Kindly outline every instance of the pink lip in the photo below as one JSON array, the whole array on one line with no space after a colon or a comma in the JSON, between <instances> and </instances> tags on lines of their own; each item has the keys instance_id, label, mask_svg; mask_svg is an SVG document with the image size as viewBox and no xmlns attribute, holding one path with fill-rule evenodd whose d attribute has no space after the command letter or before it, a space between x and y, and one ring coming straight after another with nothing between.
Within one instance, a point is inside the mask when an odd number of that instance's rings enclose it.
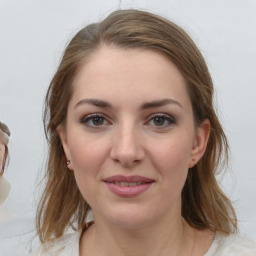
<instances>
[{"instance_id":1,"label":"pink lip","mask_svg":"<svg viewBox=\"0 0 256 256\"><path fill-rule=\"evenodd\" d=\"M138 195L150 188L150 187L154 182L154 180L152 179L140 176L129 176L115 175L117 176L112 176L107 178L103 180L108 187L110 191L121 197L133 197ZM120 184L116 184L116 182L138 183L142 183L134 186L121 186Z\"/></svg>"},{"instance_id":2,"label":"pink lip","mask_svg":"<svg viewBox=\"0 0 256 256\"><path fill-rule=\"evenodd\" d=\"M152 179L140 176L126 176L120 175L117 175L113 176L103 179L103 181L111 183L116 182L139 182L144 183L153 182L154 180Z\"/></svg>"}]
</instances>

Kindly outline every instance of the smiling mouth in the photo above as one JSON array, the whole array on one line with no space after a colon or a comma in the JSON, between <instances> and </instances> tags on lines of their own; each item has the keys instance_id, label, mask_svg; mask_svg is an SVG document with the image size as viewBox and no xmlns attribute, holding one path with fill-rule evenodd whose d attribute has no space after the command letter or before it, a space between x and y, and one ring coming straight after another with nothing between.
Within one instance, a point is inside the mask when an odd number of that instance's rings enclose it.
<instances>
[{"instance_id":1,"label":"smiling mouth","mask_svg":"<svg viewBox=\"0 0 256 256\"><path fill-rule=\"evenodd\" d=\"M140 176L132 176L114 175L116 176L111 176L107 178L103 179L104 182L111 183L122 186L135 186L147 183L151 183L155 181L154 180L146 177Z\"/></svg>"},{"instance_id":2,"label":"smiling mouth","mask_svg":"<svg viewBox=\"0 0 256 256\"><path fill-rule=\"evenodd\" d=\"M148 190L155 181L152 179L140 176L122 176L118 175L116 176L112 176L103 180L105 184L106 184L110 191L119 196L124 197L133 197L138 195Z\"/></svg>"},{"instance_id":3,"label":"smiling mouth","mask_svg":"<svg viewBox=\"0 0 256 256\"><path fill-rule=\"evenodd\" d=\"M145 183L139 182L135 183L137 182L130 182L132 183L126 182L113 182L112 184L118 185L124 187L132 187L137 186L142 184L146 184Z\"/></svg>"}]
</instances>

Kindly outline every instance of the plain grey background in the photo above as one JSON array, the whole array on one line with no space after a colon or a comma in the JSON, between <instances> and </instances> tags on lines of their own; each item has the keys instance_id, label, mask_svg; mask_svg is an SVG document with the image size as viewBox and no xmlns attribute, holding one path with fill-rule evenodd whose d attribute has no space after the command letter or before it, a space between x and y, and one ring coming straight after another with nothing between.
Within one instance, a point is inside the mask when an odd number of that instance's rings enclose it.
<instances>
[{"instance_id":1,"label":"plain grey background","mask_svg":"<svg viewBox=\"0 0 256 256\"><path fill-rule=\"evenodd\" d=\"M98 21L117 8L137 8L150 11L165 16L183 27L195 41L205 57L214 81L216 92L216 108L230 142L231 154L230 167L225 177L220 177L225 191L233 200L240 222L241 231L256 240L256 169L255 165L256 155L255 145L256 141L256 21L256 0L250 0L156 0L137 0L131 1L105 0L76 0L72 1L62 0L0 0L0 120L7 123L12 133L10 143L10 163L6 171L6 177L12 185L12 190L4 205L18 216L34 216L38 195L40 189L36 188L44 169L44 164L47 152L43 129L42 118L43 102L47 87L56 69L65 46L75 33L86 24Z\"/></svg>"}]
</instances>

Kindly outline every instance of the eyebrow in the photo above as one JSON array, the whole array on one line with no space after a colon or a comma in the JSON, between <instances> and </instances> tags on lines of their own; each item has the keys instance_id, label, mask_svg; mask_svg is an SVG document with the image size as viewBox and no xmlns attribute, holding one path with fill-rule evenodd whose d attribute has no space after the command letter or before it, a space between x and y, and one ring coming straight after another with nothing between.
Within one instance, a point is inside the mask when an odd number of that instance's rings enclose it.
<instances>
[{"instance_id":1,"label":"eyebrow","mask_svg":"<svg viewBox=\"0 0 256 256\"><path fill-rule=\"evenodd\" d=\"M164 106L168 104L174 104L182 108L182 106L178 101L171 99L164 99L160 100L157 100L145 103L142 105L141 109L144 109L155 108Z\"/></svg>"},{"instance_id":2,"label":"eyebrow","mask_svg":"<svg viewBox=\"0 0 256 256\"><path fill-rule=\"evenodd\" d=\"M107 102L102 100L96 99L84 99L80 101L75 105L75 108L83 104L91 104L98 107L105 108L112 108L111 104L110 104Z\"/></svg>"},{"instance_id":3,"label":"eyebrow","mask_svg":"<svg viewBox=\"0 0 256 256\"><path fill-rule=\"evenodd\" d=\"M174 104L182 108L182 106L178 101L171 99L164 99L160 100L157 100L149 102L142 104L141 109L145 110L146 109L161 107L170 104ZM112 105L109 103L105 101L97 99L82 99L84 100L80 100L75 106L75 108L76 108L81 105L86 104L91 104L98 107L103 108L112 108Z\"/></svg>"}]
</instances>

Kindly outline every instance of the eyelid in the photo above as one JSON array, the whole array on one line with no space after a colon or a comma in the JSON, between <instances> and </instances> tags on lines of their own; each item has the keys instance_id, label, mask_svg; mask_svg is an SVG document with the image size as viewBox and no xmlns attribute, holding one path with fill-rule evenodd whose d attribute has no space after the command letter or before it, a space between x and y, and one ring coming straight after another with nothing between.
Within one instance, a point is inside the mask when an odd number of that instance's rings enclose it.
<instances>
[{"instance_id":1,"label":"eyelid","mask_svg":"<svg viewBox=\"0 0 256 256\"><path fill-rule=\"evenodd\" d=\"M155 126L157 125L153 126L158 128L156 129L163 129L168 127L174 124L176 124L176 118L169 114L163 113L155 113L153 114L152 114L148 116L147 115L146 121L146 125L155 118L160 117L164 118L165 120L169 122L167 125L161 126Z\"/></svg>"},{"instance_id":2,"label":"eyelid","mask_svg":"<svg viewBox=\"0 0 256 256\"><path fill-rule=\"evenodd\" d=\"M102 127L107 125L108 124L103 124L98 126L96 125L92 125L88 124L89 121L96 117L99 117L104 119L104 121L105 121L109 124L111 124L111 122L110 122L108 117L105 116L107 115L100 113L93 113L85 115L81 118L80 119L80 123L81 123L88 127L93 129L97 129L102 128Z\"/></svg>"},{"instance_id":3,"label":"eyelid","mask_svg":"<svg viewBox=\"0 0 256 256\"><path fill-rule=\"evenodd\" d=\"M158 117L167 117L165 118L170 119L174 122L176 120L174 116L166 113L161 112L157 113L151 114L146 117L146 120L153 119L151 118Z\"/></svg>"},{"instance_id":4,"label":"eyelid","mask_svg":"<svg viewBox=\"0 0 256 256\"><path fill-rule=\"evenodd\" d=\"M81 119L80 117L80 121L85 121L89 119L89 118L96 117L104 117L105 119L105 116L101 113L91 113L89 114L83 115Z\"/></svg>"}]
</instances>

